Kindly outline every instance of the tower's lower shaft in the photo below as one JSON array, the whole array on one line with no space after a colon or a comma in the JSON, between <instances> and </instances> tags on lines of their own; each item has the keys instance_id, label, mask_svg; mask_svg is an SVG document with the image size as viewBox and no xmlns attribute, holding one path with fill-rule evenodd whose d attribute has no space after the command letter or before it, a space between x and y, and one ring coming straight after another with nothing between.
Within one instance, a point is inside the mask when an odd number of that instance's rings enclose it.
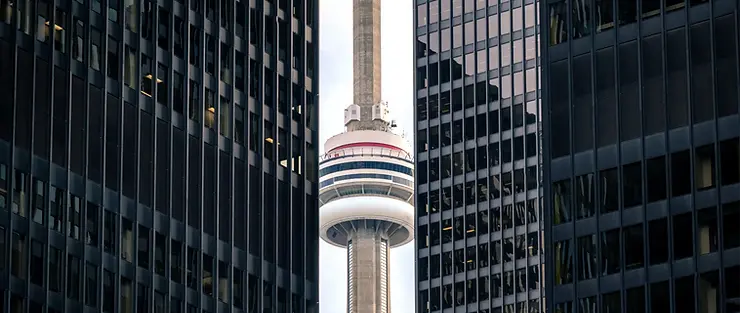
<instances>
[{"instance_id":1,"label":"tower's lower shaft","mask_svg":"<svg viewBox=\"0 0 740 313\"><path fill-rule=\"evenodd\" d=\"M348 313L390 313L390 293L389 276L390 272L389 251L387 239L382 236L382 232L372 229L359 229L350 236L348 247Z\"/></svg>"}]
</instances>

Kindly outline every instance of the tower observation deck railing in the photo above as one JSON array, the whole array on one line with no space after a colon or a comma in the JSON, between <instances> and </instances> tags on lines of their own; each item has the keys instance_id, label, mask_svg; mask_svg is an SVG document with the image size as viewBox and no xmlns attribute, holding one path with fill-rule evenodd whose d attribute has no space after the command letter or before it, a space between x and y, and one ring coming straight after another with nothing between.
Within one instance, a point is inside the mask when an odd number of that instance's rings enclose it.
<instances>
[{"instance_id":1,"label":"tower observation deck railing","mask_svg":"<svg viewBox=\"0 0 740 313\"><path fill-rule=\"evenodd\" d=\"M335 160L348 157L361 157L365 156L380 157L385 157L402 160L407 162L414 163L414 159L412 155L406 151L394 149L373 147L354 147L345 149L341 148L336 151L332 151L324 154L319 157L319 165L329 161Z\"/></svg>"}]
</instances>

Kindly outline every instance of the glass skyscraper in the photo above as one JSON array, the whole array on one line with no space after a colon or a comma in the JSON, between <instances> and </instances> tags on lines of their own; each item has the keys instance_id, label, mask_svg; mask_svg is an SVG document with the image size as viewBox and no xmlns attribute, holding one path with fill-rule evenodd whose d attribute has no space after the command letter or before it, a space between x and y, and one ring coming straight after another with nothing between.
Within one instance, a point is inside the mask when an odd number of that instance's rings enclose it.
<instances>
[{"instance_id":1,"label":"glass skyscraper","mask_svg":"<svg viewBox=\"0 0 740 313\"><path fill-rule=\"evenodd\" d=\"M553 0L542 2L543 109L545 209L547 312L685 312L740 313L740 135L738 60L738 32L739 3L735 0L640 0Z\"/></svg>"},{"instance_id":2,"label":"glass skyscraper","mask_svg":"<svg viewBox=\"0 0 740 313\"><path fill-rule=\"evenodd\" d=\"M539 103L538 7L534 0L515 1L485 0L414 0L415 132L416 180L417 312L438 312L533 313L542 311L542 233L540 229Z\"/></svg>"},{"instance_id":3,"label":"glass skyscraper","mask_svg":"<svg viewBox=\"0 0 740 313\"><path fill-rule=\"evenodd\" d=\"M0 311L16 313L107 312L133 313L152 312L318 312L318 149L318 0L268 0L264 1L202 0L0 0Z\"/></svg>"}]
</instances>

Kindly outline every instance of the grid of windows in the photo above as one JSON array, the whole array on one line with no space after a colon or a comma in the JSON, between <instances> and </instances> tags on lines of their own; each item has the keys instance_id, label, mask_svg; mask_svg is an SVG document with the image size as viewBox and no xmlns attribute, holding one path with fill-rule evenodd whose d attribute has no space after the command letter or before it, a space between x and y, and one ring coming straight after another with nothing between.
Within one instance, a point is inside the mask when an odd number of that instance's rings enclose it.
<instances>
[{"instance_id":1,"label":"grid of windows","mask_svg":"<svg viewBox=\"0 0 740 313\"><path fill-rule=\"evenodd\" d=\"M541 312L544 304L541 291L541 234L539 226L540 209L539 132L538 7L534 0L514 1L484 0L429 0L415 2L415 55L417 65L415 75L416 106L415 111L416 171L417 300L417 312L439 312L453 308L457 311L486 313L501 312Z\"/></svg>"},{"instance_id":2,"label":"grid of windows","mask_svg":"<svg viewBox=\"0 0 740 313\"><path fill-rule=\"evenodd\" d=\"M546 265L548 276L548 311L561 312L628 312L735 312L740 311L740 231L740 139L738 135L738 33L738 2L733 0L669 0L663 1L557 0L542 3L542 10L549 22L543 30L544 98L545 126L544 135L545 195Z\"/></svg>"},{"instance_id":3,"label":"grid of windows","mask_svg":"<svg viewBox=\"0 0 740 313\"><path fill-rule=\"evenodd\" d=\"M318 183L317 128L318 0L233 1L229 0L140 0L0 1L0 234L0 312L105 312L110 313L197 312L318 312ZM291 90L291 98L274 95L279 90ZM292 147L291 153L274 153L278 147ZM280 97L280 111L273 101Z\"/></svg>"}]
</instances>

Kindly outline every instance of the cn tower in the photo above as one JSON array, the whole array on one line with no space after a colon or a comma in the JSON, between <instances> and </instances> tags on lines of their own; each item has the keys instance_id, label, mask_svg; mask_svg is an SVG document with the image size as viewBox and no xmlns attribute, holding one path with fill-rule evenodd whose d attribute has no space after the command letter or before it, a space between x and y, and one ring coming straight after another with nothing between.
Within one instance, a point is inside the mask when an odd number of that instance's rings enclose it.
<instances>
[{"instance_id":1,"label":"cn tower","mask_svg":"<svg viewBox=\"0 0 740 313\"><path fill-rule=\"evenodd\" d=\"M381 0L353 0L353 102L344 111L345 131L328 139L325 145L325 152L320 161L320 236L330 244L347 249L347 313L390 313L390 249L410 242L413 238L414 222L413 190L414 182L414 161L411 154L412 148L407 140L393 131L395 123L389 119L389 106L381 98Z\"/></svg>"}]
</instances>

